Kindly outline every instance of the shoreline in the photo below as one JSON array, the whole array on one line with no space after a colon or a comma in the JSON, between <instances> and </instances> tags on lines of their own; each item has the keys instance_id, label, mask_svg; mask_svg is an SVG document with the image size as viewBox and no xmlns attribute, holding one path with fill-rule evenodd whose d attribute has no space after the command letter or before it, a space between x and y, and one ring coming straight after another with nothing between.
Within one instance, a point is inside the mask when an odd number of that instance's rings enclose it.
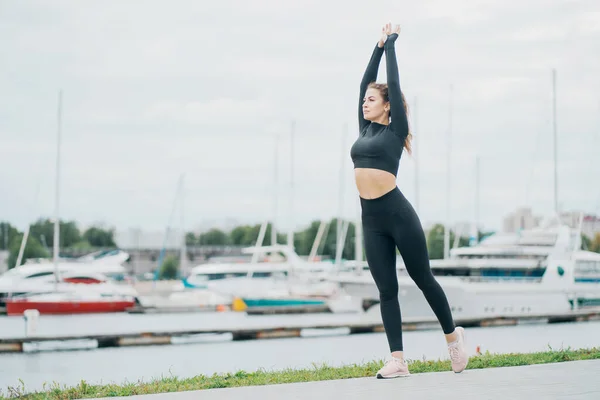
<instances>
[{"instance_id":1,"label":"shoreline","mask_svg":"<svg viewBox=\"0 0 600 400\"><path fill-rule=\"evenodd\" d=\"M376 360L359 364L349 364L337 367L315 364L311 369L290 369L269 371L262 369L251 372L241 371L225 374L203 375L182 379L175 377L158 378L150 381L141 381L133 383L94 385L83 381L78 385L69 387L65 385L48 384L45 391L27 393L27 382L21 382L19 386L0 390L0 399L22 398L31 400L46 399L71 399L116 397L223 388L280 384L371 377L375 380L375 373L383 364L384 360ZM467 369L481 369L554 363L584 360L600 359L600 347L573 350L567 349L556 350L550 349L546 352L494 354L488 352L471 357ZM411 374L419 374L433 372L446 372L451 371L449 360L413 360L407 359Z\"/></svg>"}]
</instances>

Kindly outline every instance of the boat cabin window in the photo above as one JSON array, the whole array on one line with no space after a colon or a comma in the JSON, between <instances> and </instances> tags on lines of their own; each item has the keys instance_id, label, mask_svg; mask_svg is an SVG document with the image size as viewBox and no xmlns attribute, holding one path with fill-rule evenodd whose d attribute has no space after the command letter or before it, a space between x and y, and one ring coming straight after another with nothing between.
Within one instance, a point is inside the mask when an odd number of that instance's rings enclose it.
<instances>
[{"instance_id":1,"label":"boat cabin window","mask_svg":"<svg viewBox=\"0 0 600 400\"><path fill-rule=\"evenodd\" d=\"M247 272L237 272L233 273L197 273L193 275L194 280L205 281L220 280L225 279L246 277L250 274ZM252 278L263 278L274 277L278 278L287 276L287 271L258 271L250 273Z\"/></svg>"},{"instance_id":2,"label":"boat cabin window","mask_svg":"<svg viewBox=\"0 0 600 400\"><path fill-rule=\"evenodd\" d=\"M577 260L575 266L575 272L581 274L588 274L593 275L600 274L600 261L588 260Z\"/></svg>"},{"instance_id":3,"label":"boat cabin window","mask_svg":"<svg viewBox=\"0 0 600 400\"><path fill-rule=\"evenodd\" d=\"M41 272L30 275L25 277L25 279L35 278L45 276L52 275L55 273L52 271L48 271L44 272Z\"/></svg>"},{"instance_id":4,"label":"boat cabin window","mask_svg":"<svg viewBox=\"0 0 600 400\"><path fill-rule=\"evenodd\" d=\"M127 277L126 278L126 274L122 273L105 273L102 275L104 275L110 279L117 281L125 281Z\"/></svg>"}]
</instances>

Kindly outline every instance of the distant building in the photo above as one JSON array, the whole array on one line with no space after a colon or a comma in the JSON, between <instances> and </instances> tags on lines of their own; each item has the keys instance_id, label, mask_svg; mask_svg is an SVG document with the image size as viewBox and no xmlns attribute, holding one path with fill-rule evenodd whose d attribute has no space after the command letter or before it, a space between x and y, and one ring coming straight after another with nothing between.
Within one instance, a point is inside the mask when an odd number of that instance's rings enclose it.
<instances>
[{"instance_id":1,"label":"distant building","mask_svg":"<svg viewBox=\"0 0 600 400\"><path fill-rule=\"evenodd\" d=\"M132 228L127 230L116 230L114 236L114 241L119 248L126 249L140 249L151 250L149 249L159 250L164 247L167 249L177 249L181 248L182 242L182 236L179 229L171 229L167 236L166 230L158 231L146 231L136 228Z\"/></svg>"},{"instance_id":2,"label":"distant building","mask_svg":"<svg viewBox=\"0 0 600 400\"><path fill-rule=\"evenodd\" d=\"M579 225L583 213L582 229L582 233L592 239L596 233L600 233L600 216L595 215L578 211L570 211L560 213L561 223L576 229ZM505 217L503 221L503 228L504 232L514 232L520 229L531 229L539 226L542 219L540 216L533 215L531 208L519 208L514 211Z\"/></svg>"},{"instance_id":3,"label":"distant building","mask_svg":"<svg viewBox=\"0 0 600 400\"><path fill-rule=\"evenodd\" d=\"M523 207L517 209L505 217L503 221L503 232L514 232L523 229L532 229L540 225L541 217L533 215L531 208L527 208Z\"/></svg>"},{"instance_id":4,"label":"distant building","mask_svg":"<svg viewBox=\"0 0 600 400\"><path fill-rule=\"evenodd\" d=\"M600 233L600 216L589 214L583 213L582 230L582 234L590 238L594 237L596 233ZM562 223L566 224L572 227L578 227L579 225L582 212L578 211L572 211L570 212L565 212L561 213L561 219Z\"/></svg>"},{"instance_id":5,"label":"distant building","mask_svg":"<svg viewBox=\"0 0 600 400\"><path fill-rule=\"evenodd\" d=\"M166 229L162 231L152 230L143 230L135 228L124 230L115 230L114 239L116 246L129 254L130 258L125 265L129 272L137 275L155 271L158 267L162 249L164 249L163 257L176 257L179 261L182 244L182 235L179 229L170 229L167 235ZM185 269L212 261L212 257L238 257L243 256L242 250L243 246L228 245L224 246L212 245L197 245L193 246L186 246Z\"/></svg>"}]
</instances>

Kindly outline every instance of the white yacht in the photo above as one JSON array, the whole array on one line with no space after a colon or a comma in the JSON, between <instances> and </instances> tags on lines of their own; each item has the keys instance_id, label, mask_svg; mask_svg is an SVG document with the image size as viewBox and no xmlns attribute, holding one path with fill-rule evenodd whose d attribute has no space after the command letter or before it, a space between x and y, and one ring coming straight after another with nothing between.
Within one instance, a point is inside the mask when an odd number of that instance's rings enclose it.
<instances>
[{"instance_id":1,"label":"white yacht","mask_svg":"<svg viewBox=\"0 0 600 400\"><path fill-rule=\"evenodd\" d=\"M4 306L7 298L14 296L32 295L38 293L44 293L66 291L76 288L86 287L90 290L97 290L101 289L111 293L115 293L133 296L137 296L135 289L127 282L122 279L127 275L127 271L122 265L99 262L59 262L56 266L50 262L41 263L27 263L11 269L0 276L0 307ZM58 283L54 276L58 274ZM91 283L95 285L86 285Z\"/></svg>"},{"instance_id":2,"label":"white yacht","mask_svg":"<svg viewBox=\"0 0 600 400\"><path fill-rule=\"evenodd\" d=\"M563 225L555 224L540 228L507 234L501 233L490 236L474 247L453 248L447 260L431 260L432 271L447 295L455 319L537 316L563 315L583 307L600 306L600 254L581 250L581 236L579 230ZM398 267L399 298L403 317L434 321L435 317L421 291L407 274L400 263ZM363 304L375 304L367 312L379 312L379 294L368 269L355 272L340 274L329 279L340 284L342 291L351 296L362 300Z\"/></svg>"},{"instance_id":3,"label":"white yacht","mask_svg":"<svg viewBox=\"0 0 600 400\"><path fill-rule=\"evenodd\" d=\"M72 258L58 257L58 261L62 263L66 263L105 264L123 265L130 257L128 253L119 249L112 249L108 250L102 250L89 253L79 257ZM40 264L52 264L54 260L47 258L28 258L23 265Z\"/></svg>"},{"instance_id":4,"label":"white yacht","mask_svg":"<svg viewBox=\"0 0 600 400\"><path fill-rule=\"evenodd\" d=\"M210 298L212 302L229 303L235 298L241 299L249 306L289 306L325 304L325 299L333 294L337 289L337 284L325 280L335 267L330 261L304 261L292 249L285 245L247 247L243 252L254 255L250 262L234 263L202 264L192 268L189 275L176 286L172 298L182 302L187 298L202 302Z\"/></svg>"}]
</instances>

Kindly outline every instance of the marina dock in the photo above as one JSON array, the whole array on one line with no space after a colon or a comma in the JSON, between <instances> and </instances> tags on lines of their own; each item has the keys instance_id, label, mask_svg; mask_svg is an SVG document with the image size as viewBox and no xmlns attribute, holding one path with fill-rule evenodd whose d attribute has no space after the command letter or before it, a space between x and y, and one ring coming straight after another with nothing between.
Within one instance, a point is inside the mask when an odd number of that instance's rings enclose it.
<instances>
[{"instance_id":1,"label":"marina dock","mask_svg":"<svg viewBox=\"0 0 600 400\"><path fill-rule=\"evenodd\" d=\"M600 398L600 383L597 378L597 372L600 368L600 360L587 360L525 366L466 370L458 375L450 371L414 374L408 377L386 380L379 380L372 377L349 379L270 385L212 389L123 397L118 398L146 400L177 400L198 399L215 400L244 398L268 400L283 399L289 400L302 399L320 400L339 399L352 400L396 398L408 398L424 400L437 400L443 398L459 398L463 400L516 400L545 399L594 400Z\"/></svg>"},{"instance_id":2,"label":"marina dock","mask_svg":"<svg viewBox=\"0 0 600 400\"><path fill-rule=\"evenodd\" d=\"M24 344L44 342L62 342L88 340L96 340L98 348L173 344L174 338L202 335L230 334L233 341L302 337L305 330L336 330L345 329L346 334L385 332L380 318L368 317L361 315L351 314L349 315L340 315L336 318L312 318L308 315L301 320L295 318L287 321L267 318L252 320L260 317L250 317L246 322L234 321L225 321L208 324L203 328L156 330L146 330L134 332L92 333L84 333L69 335L48 335L0 338L0 353L24 351ZM515 317L491 318L456 319L457 324L466 327L510 326L526 323L555 323L600 320L600 307L587 309L575 310L567 314L553 315L531 315ZM412 319L406 318L403 322L403 329L407 331L415 330L438 329L439 325L435 319Z\"/></svg>"},{"instance_id":3,"label":"marina dock","mask_svg":"<svg viewBox=\"0 0 600 400\"><path fill-rule=\"evenodd\" d=\"M332 313L328 305L320 305L291 306L260 306L248 307L244 312L249 315L263 315L286 314ZM134 307L126 311L131 314L154 314L204 312L220 312L227 311L231 308L227 305L217 305L213 306L206 306L202 307L198 306L188 307L177 306L143 307Z\"/></svg>"}]
</instances>

